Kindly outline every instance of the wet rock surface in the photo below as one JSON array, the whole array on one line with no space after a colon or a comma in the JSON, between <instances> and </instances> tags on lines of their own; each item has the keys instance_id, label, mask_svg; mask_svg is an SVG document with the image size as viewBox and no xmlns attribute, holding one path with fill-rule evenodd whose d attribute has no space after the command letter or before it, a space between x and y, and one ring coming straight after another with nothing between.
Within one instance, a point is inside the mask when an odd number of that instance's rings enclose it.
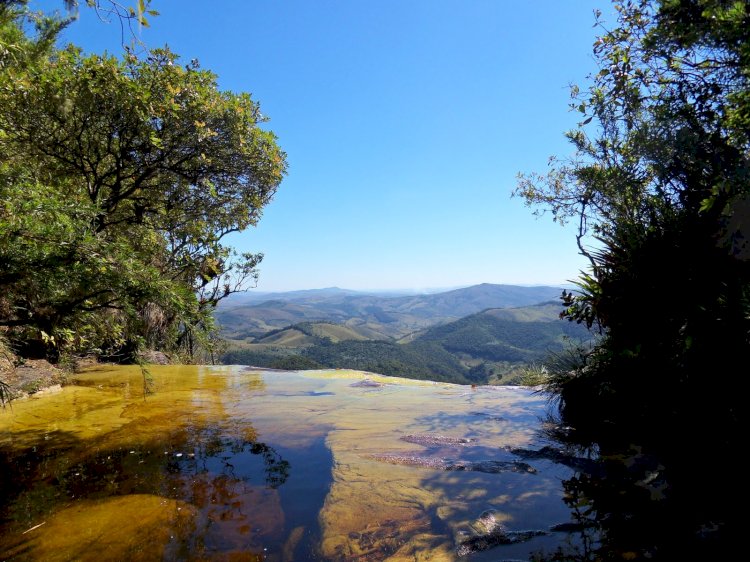
<instances>
[{"instance_id":1,"label":"wet rock surface","mask_svg":"<svg viewBox=\"0 0 750 562\"><path fill-rule=\"evenodd\" d=\"M102 559L186 559L183 542L202 549L194 558L217 560L333 561L454 562L461 559L456 551L478 553L469 560L527 559L540 548L553 548L570 537L548 531L555 524L570 520L570 511L563 501L559 480L569 469L513 456L504 446L538 448L532 444L546 400L527 391L510 388L479 388L468 392L465 387L379 377L359 372L339 371L284 373L235 367L149 366L157 391L144 400L140 367L97 367L77 375L57 394L15 404L0 414L0 443L18 468L18 491L6 502L13 517L0 525L0 559L31 559L3 555L8 549L39 548L49 538L49 549L35 551L39 560L80 559L78 545L88 545L88 529L107 531L90 550ZM67 511L72 496L106 525L92 527ZM128 523L146 521L152 507L159 519L153 525L170 533L151 537ZM494 518L508 527L501 532L488 519L484 530L472 527L479 514L490 508L496 510ZM115 547L121 540L144 536L149 540L137 544L140 553L130 551L130 541L110 556L100 556L105 545ZM126 505L114 500L135 494L156 496L163 491L170 496ZM53 478L32 479L27 467L30 459ZM513 422L496 423L468 412L501 414ZM549 534L526 544L523 540L536 534L521 529L543 529ZM381 383L383 387L350 387L363 379ZM63 544L49 537L58 533L71 539ZM57 457L47 454L54 443L61 446ZM254 444L261 435L268 447ZM400 439L416 435L416 443Z\"/></svg>"},{"instance_id":2,"label":"wet rock surface","mask_svg":"<svg viewBox=\"0 0 750 562\"><path fill-rule=\"evenodd\" d=\"M350 387L359 388L379 388L385 386L384 383L379 382L371 379L365 379L358 381L349 385Z\"/></svg>"},{"instance_id":3,"label":"wet rock surface","mask_svg":"<svg viewBox=\"0 0 750 562\"><path fill-rule=\"evenodd\" d=\"M547 460L570 467L575 470L589 474L598 473L601 469L597 462L591 459L580 457L570 454L563 450L550 446L545 446L540 449L535 450L518 447L504 447L509 452L525 460L533 460L540 459Z\"/></svg>"},{"instance_id":4,"label":"wet rock surface","mask_svg":"<svg viewBox=\"0 0 750 562\"><path fill-rule=\"evenodd\" d=\"M512 461L482 460L477 461L465 460L460 460L404 454L381 454L369 456L373 459L391 464L404 465L447 471L460 471L490 473L510 472L535 474L537 471L530 465L524 462Z\"/></svg>"},{"instance_id":5,"label":"wet rock surface","mask_svg":"<svg viewBox=\"0 0 750 562\"><path fill-rule=\"evenodd\" d=\"M497 546L513 544L527 541L535 537L549 534L544 530L531 530L509 531L499 519L495 510L487 510L481 514L471 526L474 535L459 542L456 548L457 556L466 556L478 552L488 550Z\"/></svg>"},{"instance_id":6,"label":"wet rock surface","mask_svg":"<svg viewBox=\"0 0 750 562\"><path fill-rule=\"evenodd\" d=\"M585 520L580 522L570 522L558 524L550 527L550 531L555 532L575 533L583 531L587 529L593 528L599 526L593 521L589 520Z\"/></svg>"},{"instance_id":7,"label":"wet rock surface","mask_svg":"<svg viewBox=\"0 0 750 562\"><path fill-rule=\"evenodd\" d=\"M474 411L468 413L474 416L481 417L489 421L500 422L506 422L509 420L505 417L491 412Z\"/></svg>"},{"instance_id":8,"label":"wet rock surface","mask_svg":"<svg viewBox=\"0 0 750 562\"><path fill-rule=\"evenodd\" d=\"M453 437L437 434L410 434L401 437L400 439L407 442L427 446L465 446L477 442L477 439L473 438L461 438Z\"/></svg>"}]
</instances>

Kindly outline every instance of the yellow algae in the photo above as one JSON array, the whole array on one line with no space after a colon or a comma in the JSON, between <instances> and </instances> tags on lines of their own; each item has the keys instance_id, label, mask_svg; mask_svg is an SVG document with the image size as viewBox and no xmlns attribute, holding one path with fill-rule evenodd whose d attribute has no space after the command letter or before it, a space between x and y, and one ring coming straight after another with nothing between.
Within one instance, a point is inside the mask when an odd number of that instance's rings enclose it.
<instances>
[{"instance_id":1,"label":"yellow algae","mask_svg":"<svg viewBox=\"0 0 750 562\"><path fill-rule=\"evenodd\" d=\"M170 542L191 532L194 510L189 504L152 495L129 495L96 501L81 501L57 512L28 532L17 532L13 536L3 539L5 549L0 554L3 559L59 561L72 560L88 561L111 560L152 560L161 558Z\"/></svg>"},{"instance_id":2,"label":"yellow algae","mask_svg":"<svg viewBox=\"0 0 750 562\"><path fill-rule=\"evenodd\" d=\"M369 380L383 384L395 384L403 386L430 387L457 387L462 385L440 382L383 375L375 373L363 371L346 369L336 369L334 370L324 369L322 370L308 370L298 372L303 376L312 378L342 380L350 380L354 381Z\"/></svg>"},{"instance_id":3,"label":"yellow algae","mask_svg":"<svg viewBox=\"0 0 750 562\"><path fill-rule=\"evenodd\" d=\"M498 476L443 473L427 468L391 465L372 460L369 456L380 451L397 452L415 451L422 455L426 448L400 439L403 435L415 433L445 432L456 438L478 435L484 446L527 443L531 434L523 424L516 426L468 423L463 419L467 411L486 408L492 411L500 409L509 417L528 413L524 406L527 394L515 392L505 393L487 389L470 389L456 385L446 386L429 386L416 388L396 386L383 388L345 401L334 413L336 430L331 431L327 441L334 455L334 480L321 514L323 538L322 551L327 559L340 559L365 555L374 560L414 559L414 552L425 549L436 552L445 549L446 536L430 535L429 512L440 509L448 527L456 534L468 526L468 522L488 507L498 494L492 492ZM421 547L414 547L417 536L421 537ZM511 515L502 515L500 519L511 520ZM509 493L500 496L506 501Z\"/></svg>"},{"instance_id":4,"label":"yellow algae","mask_svg":"<svg viewBox=\"0 0 750 562\"><path fill-rule=\"evenodd\" d=\"M526 529L565 521L558 474L451 472L425 466L396 465L376 460L379 455L397 454L422 458L513 460L504 446L530 446L539 427L544 400L524 389L466 386L410 380L348 370L271 372L240 367L149 366L154 394L143 396L143 372L137 367L96 367L76 376L62 392L22 404L0 415L0 444L10 460L33 468L28 476L18 476L19 493L6 510L7 524L0 532L25 530L40 520L51 521L71 505L103 505L123 498L164 497L190 505L190 524L179 523L188 533L164 556L198 560L457 560L456 547L483 511L493 509L497 520ZM63 557L76 558L78 552L58 543ZM74 518L69 535L86 534ZM357 385L364 379L381 385ZM401 437L428 436L421 441Z\"/></svg>"}]
</instances>

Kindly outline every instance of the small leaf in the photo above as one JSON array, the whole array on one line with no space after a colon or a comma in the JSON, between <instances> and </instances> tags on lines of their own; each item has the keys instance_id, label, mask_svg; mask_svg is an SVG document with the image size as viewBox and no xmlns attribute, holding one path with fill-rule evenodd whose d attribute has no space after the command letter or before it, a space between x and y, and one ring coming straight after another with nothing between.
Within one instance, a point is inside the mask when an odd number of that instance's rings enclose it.
<instances>
[{"instance_id":1,"label":"small leaf","mask_svg":"<svg viewBox=\"0 0 750 562\"><path fill-rule=\"evenodd\" d=\"M715 201L715 200L712 196L701 201L699 209L700 212L705 212L709 211L712 207Z\"/></svg>"}]
</instances>

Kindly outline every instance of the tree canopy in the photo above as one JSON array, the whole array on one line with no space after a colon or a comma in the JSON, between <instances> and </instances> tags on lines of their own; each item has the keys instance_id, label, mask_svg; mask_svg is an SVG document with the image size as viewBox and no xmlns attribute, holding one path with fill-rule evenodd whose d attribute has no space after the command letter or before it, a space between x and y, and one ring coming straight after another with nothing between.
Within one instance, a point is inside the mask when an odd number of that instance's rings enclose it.
<instances>
[{"instance_id":1,"label":"tree canopy","mask_svg":"<svg viewBox=\"0 0 750 562\"><path fill-rule=\"evenodd\" d=\"M262 127L266 119L250 95L219 90L215 75L193 62L184 65L168 48L153 50L140 57L127 50L122 59L107 55L85 55L78 47L55 48L55 42L65 22L31 13L19 2L0 6L0 283L0 324L14 345L55 353L63 349L127 355L142 346L193 352L195 343L212 331L211 311L220 299L241 288L254 277L262 254L238 254L223 241L227 235L255 225L285 174L286 161L273 133Z\"/></svg>"},{"instance_id":2,"label":"tree canopy","mask_svg":"<svg viewBox=\"0 0 750 562\"><path fill-rule=\"evenodd\" d=\"M567 134L576 151L570 160L552 159L549 173L521 176L517 191L529 204L540 205L558 221L577 220L581 250L592 264L580 281L580 291L567 295L567 317L600 329L607 338L588 358L624 371L615 379L627 388L637 381L653 385L664 379L686 382L687 373L728 365L749 350L750 248L748 233L750 217L750 41L750 11L747 3L715 0L653 2L643 0L615 3L620 24L598 38L594 51L600 67L588 92L574 91L576 109L585 116L577 129ZM634 370L630 362L645 363L646 370ZM580 372L565 385L585 376ZM695 382L706 379L696 373Z\"/></svg>"},{"instance_id":3,"label":"tree canopy","mask_svg":"<svg viewBox=\"0 0 750 562\"><path fill-rule=\"evenodd\" d=\"M598 21L602 33L593 49L599 67L586 90L573 89L573 108L581 113L581 124L567 135L575 150L571 159L552 158L548 173L521 175L516 193L560 222L576 221L579 246L592 265L578 280L578 290L564 295L567 308L564 315L602 333L599 343L555 374L549 388L559 398L561 426L572 428L567 439L609 455L627 448L654 453L662 470L665 466L675 490L711 467L693 457L696 443L711 443L713 458L734 454L745 424L744 388L744 373L738 370L750 353L750 2L719 0L627 0L614 3L618 18L614 25ZM704 536L729 538L736 530L728 513L720 509L737 474L724 474L727 489L708 488L706 495L693 494L688 512L693 528L714 525L716 531ZM693 535L681 545L689 551L697 537Z\"/></svg>"}]
</instances>

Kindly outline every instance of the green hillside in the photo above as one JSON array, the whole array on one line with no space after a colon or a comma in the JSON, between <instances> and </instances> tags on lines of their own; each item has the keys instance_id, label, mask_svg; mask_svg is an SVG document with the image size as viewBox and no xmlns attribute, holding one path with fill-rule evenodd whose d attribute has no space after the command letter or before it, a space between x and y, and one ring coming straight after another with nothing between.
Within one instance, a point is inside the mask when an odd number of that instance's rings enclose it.
<instances>
[{"instance_id":1,"label":"green hillside","mask_svg":"<svg viewBox=\"0 0 750 562\"><path fill-rule=\"evenodd\" d=\"M491 309L417 333L409 340L386 339L379 333L377 339L367 337L368 327L339 325L328 322L305 322L269 332L251 341L233 341L223 358L224 362L279 368L353 368L395 376L465 383L511 383L524 366L544 361L552 353L559 352L571 343L590 339L589 333L583 327L559 319L560 304L544 303L539 305L505 309Z\"/></svg>"},{"instance_id":2,"label":"green hillside","mask_svg":"<svg viewBox=\"0 0 750 562\"><path fill-rule=\"evenodd\" d=\"M312 337L304 332L294 327L290 327L282 330L269 332L266 336L256 339L254 343L258 344L273 345L291 347L303 347L308 345L312 345L316 343L316 338Z\"/></svg>"},{"instance_id":3,"label":"green hillside","mask_svg":"<svg viewBox=\"0 0 750 562\"><path fill-rule=\"evenodd\" d=\"M367 332L356 330L367 339L397 339L441 323L450 322L489 308L526 306L558 298L563 289L555 287L524 287L508 285L481 284L475 286L433 294L402 296L397 297L355 293L339 290L291 292L274 295L274 299L254 304L241 300L223 303L217 311L217 319L225 336L234 339L259 338L271 331L306 322L326 322L366 328Z\"/></svg>"},{"instance_id":4,"label":"green hillside","mask_svg":"<svg viewBox=\"0 0 750 562\"><path fill-rule=\"evenodd\" d=\"M568 340L580 341L588 338L588 332L582 326L558 319L561 306L555 302L535 306L512 309L494 309L466 317L451 323L430 328L416 338L412 344L419 342L434 342L450 353L462 355L470 358L496 362L527 363L542 361L550 352L562 350Z\"/></svg>"}]
</instances>

